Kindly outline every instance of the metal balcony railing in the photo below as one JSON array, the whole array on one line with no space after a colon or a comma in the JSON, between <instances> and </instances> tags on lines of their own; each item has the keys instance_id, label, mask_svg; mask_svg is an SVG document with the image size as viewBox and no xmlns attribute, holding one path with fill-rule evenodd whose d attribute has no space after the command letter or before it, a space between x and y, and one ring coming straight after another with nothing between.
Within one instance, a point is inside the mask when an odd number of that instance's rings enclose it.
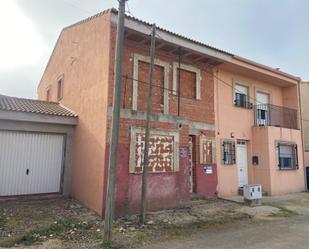
<instances>
[{"instance_id":1,"label":"metal balcony railing","mask_svg":"<svg viewBox=\"0 0 309 249\"><path fill-rule=\"evenodd\" d=\"M258 126L272 126L286 128L295 129L299 129L298 124L298 119L297 110L280 106L273 105L269 104L260 104L255 106L255 125Z\"/></svg>"}]
</instances>

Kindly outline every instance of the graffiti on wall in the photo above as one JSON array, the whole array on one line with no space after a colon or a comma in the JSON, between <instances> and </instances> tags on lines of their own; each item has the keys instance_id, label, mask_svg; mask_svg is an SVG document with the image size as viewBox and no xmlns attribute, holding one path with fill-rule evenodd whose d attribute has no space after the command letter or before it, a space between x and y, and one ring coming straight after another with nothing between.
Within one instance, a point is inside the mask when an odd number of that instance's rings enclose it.
<instances>
[{"instance_id":1,"label":"graffiti on wall","mask_svg":"<svg viewBox=\"0 0 309 249\"><path fill-rule=\"evenodd\" d=\"M149 157L148 172L169 172L173 171L174 167L174 136L162 135L151 135L149 141ZM145 135L142 133L136 133L135 140L136 138L135 145L135 172L141 172L142 170L144 157Z\"/></svg>"}]
</instances>

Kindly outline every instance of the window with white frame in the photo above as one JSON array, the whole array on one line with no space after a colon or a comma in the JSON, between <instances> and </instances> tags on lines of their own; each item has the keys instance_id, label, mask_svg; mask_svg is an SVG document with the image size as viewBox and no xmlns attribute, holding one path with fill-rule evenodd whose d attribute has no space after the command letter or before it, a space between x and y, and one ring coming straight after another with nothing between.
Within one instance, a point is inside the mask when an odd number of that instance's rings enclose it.
<instances>
[{"instance_id":1,"label":"window with white frame","mask_svg":"<svg viewBox=\"0 0 309 249\"><path fill-rule=\"evenodd\" d=\"M298 169L298 159L297 144L290 143L278 142L277 145L278 166L280 170L289 170Z\"/></svg>"},{"instance_id":2,"label":"window with white frame","mask_svg":"<svg viewBox=\"0 0 309 249\"><path fill-rule=\"evenodd\" d=\"M236 163L235 143L235 141L231 140L230 140L223 140L222 145L222 163L225 165L232 165Z\"/></svg>"}]
</instances>

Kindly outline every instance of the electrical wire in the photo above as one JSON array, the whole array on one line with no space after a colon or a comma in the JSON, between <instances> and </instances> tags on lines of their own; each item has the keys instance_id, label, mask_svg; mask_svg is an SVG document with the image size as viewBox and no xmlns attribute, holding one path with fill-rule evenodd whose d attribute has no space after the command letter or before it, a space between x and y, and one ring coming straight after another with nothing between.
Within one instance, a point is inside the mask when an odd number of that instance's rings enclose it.
<instances>
[{"instance_id":1,"label":"electrical wire","mask_svg":"<svg viewBox=\"0 0 309 249\"><path fill-rule=\"evenodd\" d=\"M245 93L236 88L232 85L226 82L219 77L213 74L214 73L209 73L206 69L205 71L220 82L230 87L235 91L241 94L245 94ZM191 99L192 101L192 98L183 96L176 95L174 90L157 85L153 85L154 87L158 87L162 89L166 90L170 92L176 97L178 97L186 99ZM78 6L67 0L63 0L65 2L71 6L83 11L89 14L93 14L91 12L79 6ZM131 11L127 0L126 2L127 9L125 12L138 20L138 19ZM246 95L248 98L259 104L264 104L253 97L249 95ZM269 109L271 109L281 113L285 113L281 110L277 109L272 105L268 105ZM146 82L136 79L127 76L127 79L129 79L137 81L143 84L148 84L150 83ZM156 36L160 39L165 40L157 33L156 32ZM147 25L144 26L151 32L151 27L147 27L149 26ZM209 66L211 67L215 67L213 65L206 63L203 64ZM309 122L309 120L303 119L299 119L302 121ZM104 19L104 21L111 21L108 19ZM174 43L171 39L169 43ZM197 64L197 61L196 63L193 64Z\"/></svg>"}]
</instances>

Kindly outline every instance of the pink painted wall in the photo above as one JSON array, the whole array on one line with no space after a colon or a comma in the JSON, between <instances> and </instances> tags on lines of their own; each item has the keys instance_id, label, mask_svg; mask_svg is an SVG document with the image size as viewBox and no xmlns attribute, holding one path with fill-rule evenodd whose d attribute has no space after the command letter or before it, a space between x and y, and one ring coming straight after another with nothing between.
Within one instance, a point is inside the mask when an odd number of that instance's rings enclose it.
<instances>
[{"instance_id":1,"label":"pink painted wall","mask_svg":"<svg viewBox=\"0 0 309 249\"><path fill-rule=\"evenodd\" d=\"M107 12L105 14L74 26L64 29L61 33L58 41L38 87L38 98L41 100L46 100L46 91L47 87L51 87L51 101L57 101L57 80L59 76L63 75L63 97L59 102L77 113L78 113L78 124L75 131L74 147L72 169L72 196L79 200L88 207L89 207L101 214L103 207L103 183L106 137L107 101L107 90L109 78L110 25L109 19L111 15Z\"/></svg>"},{"instance_id":2,"label":"pink painted wall","mask_svg":"<svg viewBox=\"0 0 309 249\"><path fill-rule=\"evenodd\" d=\"M305 151L304 154L305 162L305 166L309 166L309 151Z\"/></svg>"},{"instance_id":3,"label":"pink painted wall","mask_svg":"<svg viewBox=\"0 0 309 249\"><path fill-rule=\"evenodd\" d=\"M249 88L249 96L253 99L249 100L255 105L256 91L264 91L270 94L270 104L292 108L299 109L298 103L297 80L286 79L281 76L277 78L271 75L265 77L259 72L248 71L225 64L214 70L215 78L215 98L216 120L217 138L218 192L219 196L228 196L238 194L238 174L237 165L222 165L222 139L234 139L235 143L239 140L247 140L248 156L248 176L249 184L253 184L258 183L262 184L265 190L271 193L276 194L299 191L303 189L304 183L303 177L302 148L299 130L292 130L286 129L293 135L287 136L285 129L274 127L270 128L273 133L256 128L252 128L254 125L254 109L239 108L234 106L234 93L232 85L236 82L245 85ZM273 141L281 138L298 144L300 169L296 172L292 173L276 171L274 162L275 152L275 146ZM252 156L258 154L261 166L256 166L252 165ZM280 182L284 185L280 187ZM272 80L268 79L272 76Z\"/></svg>"},{"instance_id":4,"label":"pink painted wall","mask_svg":"<svg viewBox=\"0 0 309 249\"><path fill-rule=\"evenodd\" d=\"M268 127L268 131L270 159L269 163L270 167L271 177L271 189L270 194L272 195L285 194L293 192L297 192L305 190L304 174L303 155L301 132L298 130L280 128L272 127ZM299 169L297 170L283 171L285 170L279 170L277 166L277 157L275 151L270 149L274 147L276 140L287 141L292 141L296 143L298 147L298 157Z\"/></svg>"}]
</instances>

